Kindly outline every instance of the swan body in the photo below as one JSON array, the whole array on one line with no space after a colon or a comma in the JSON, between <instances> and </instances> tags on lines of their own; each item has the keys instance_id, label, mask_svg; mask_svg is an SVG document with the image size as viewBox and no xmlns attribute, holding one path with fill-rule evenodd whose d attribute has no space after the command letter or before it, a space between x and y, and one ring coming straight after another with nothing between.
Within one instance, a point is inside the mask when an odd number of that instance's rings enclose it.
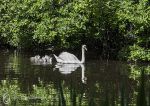
<instances>
[{"instance_id":1,"label":"swan body","mask_svg":"<svg viewBox=\"0 0 150 106\"><path fill-rule=\"evenodd\" d=\"M63 52L58 56L57 57L54 53L54 56L57 62L60 63L84 63L85 61L85 50L87 50L86 45L82 45L82 57L81 61L73 54L67 52Z\"/></svg>"}]
</instances>

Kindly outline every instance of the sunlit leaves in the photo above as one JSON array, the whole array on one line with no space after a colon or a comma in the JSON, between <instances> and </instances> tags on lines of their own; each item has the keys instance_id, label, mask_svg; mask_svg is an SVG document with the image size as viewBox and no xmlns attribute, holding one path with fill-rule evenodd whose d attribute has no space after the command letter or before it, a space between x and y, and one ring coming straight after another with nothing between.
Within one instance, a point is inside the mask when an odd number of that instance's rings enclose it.
<instances>
[{"instance_id":1,"label":"sunlit leaves","mask_svg":"<svg viewBox=\"0 0 150 106\"><path fill-rule=\"evenodd\" d=\"M126 24L126 20L127 21L131 22L134 26L134 28L132 28L133 33L137 34L138 33L141 31L143 31L143 27L149 27L150 23L150 7L146 7L145 5L147 1L142 0L137 4L135 4L131 1L125 0L127 1L121 1L119 5L120 8L117 9L116 13L119 20L120 22L121 20L122 24ZM120 25L121 30L122 29L126 28L125 27L121 27L123 25Z\"/></svg>"},{"instance_id":2,"label":"sunlit leaves","mask_svg":"<svg viewBox=\"0 0 150 106\"><path fill-rule=\"evenodd\" d=\"M145 49L136 45L130 47L131 50L129 58L131 60L137 61L138 60L146 61L150 61L150 49Z\"/></svg>"},{"instance_id":3,"label":"sunlit leaves","mask_svg":"<svg viewBox=\"0 0 150 106\"><path fill-rule=\"evenodd\" d=\"M149 65L143 66L142 67L138 65L130 65L130 70L131 68L130 72L131 70L130 75L129 77L137 80L141 75L141 73L143 70L145 74L149 75L150 73L150 66Z\"/></svg>"},{"instance_id":4,"label":"sunlit leaves","mask_svg":"<svg viewBox=\"0 0 150 106\"><path fill-rule=\"evenodd\" d=\"M132 51L132 50L128 48L134 44L141 48L145 51L149 50L150 41L149 37L150 19L150 9L148 0L141 0L137 3L130 0L122 0L124 1L115 0L109 1L111 0L29 0L14 1L10 0L4 0L0 2L0 27L1 25L0 32L0 38L5 39L5 43L12 46L19 47L34 46L42 44L45 45L52 43L57 46L62 47L73 47L78 44L79 45L84 42L85 43L92 43L85 41L85 39L99 41L96 46L103 46L104 50L107 46L111 52L115 47L114 51L125 50L121 47L125 46L127 48ZM133 51L133 53L129 51L129 55L134 57L138 57L132 54L141 55L141 52L137 53ZM142 58L147 61L149 57L146 52L147 58ZM117 40L119 39L124 39L121 41ZM114 53L115 55L118 53ZM125 45L122 44L126 43ZM113 46L116 45L117 47ZM110 48L109 47L114 47Z\"/></svg>"},{"instance_id":5,"label":"sunlit leaves","mask_svg":"<svg viewBox=\"0 0 150 106\"><path fill-rule=\"evenodd\" d=\"M129 51L130 56L128 58L131 60L135 61L139 60L146 61L150 61L149 52L149 41L150 43L149 36L148 32L150 31L146 30L150 28L150 7L147 5L148 1L146 0L139 0L138 4L132 1L126 0L124 1L122 1L118 2L118 4L119 8L117 8L116 13L116 15L118 19L117 22L118 20L119 29L122 34L128 38L134 39L132 43L134 46L130 46L130 53Z\"/></svg>"}]
</instances>

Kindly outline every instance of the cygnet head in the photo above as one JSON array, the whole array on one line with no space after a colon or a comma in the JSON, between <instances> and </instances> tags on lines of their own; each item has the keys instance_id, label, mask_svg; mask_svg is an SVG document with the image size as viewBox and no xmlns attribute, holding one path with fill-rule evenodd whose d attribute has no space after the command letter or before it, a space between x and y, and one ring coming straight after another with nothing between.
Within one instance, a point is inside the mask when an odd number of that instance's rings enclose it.
<instances>
[{"instance_id":1,"label":"cygnet head","mask_svg":"<svg viewBox=\"0 0 150 106\"><path fill-rule=\"evenodd\" d=\"M49 59L50 57L47 55L44 56L45 59Z\"/></svg>"},{"instance_id":2,"label":"cygnet head","mask_svg":"<svg viewBox=\"0 0 150 106\"><path fill-rule=\"evenodd\" d=\"M41 56L37 55L36 54L35 59L40 59L40 57Z\"/></svg>"}]
</instances>

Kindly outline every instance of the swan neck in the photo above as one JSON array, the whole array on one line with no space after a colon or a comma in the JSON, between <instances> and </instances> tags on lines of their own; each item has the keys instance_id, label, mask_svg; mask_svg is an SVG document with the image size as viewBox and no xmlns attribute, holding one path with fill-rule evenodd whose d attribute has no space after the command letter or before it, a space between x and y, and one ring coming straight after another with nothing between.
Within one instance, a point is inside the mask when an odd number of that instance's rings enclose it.
<instances>
[{"instance_id":1,"label":"swan neck","mask_svg":"<svg viewBox=\"0 0 150 106\"><path fill-rule=\"evenodd\" d=\"M82 49L82 56L81 63L84 63L85 61L85 52L83 46Z\"/></svg>"}]
</instances>

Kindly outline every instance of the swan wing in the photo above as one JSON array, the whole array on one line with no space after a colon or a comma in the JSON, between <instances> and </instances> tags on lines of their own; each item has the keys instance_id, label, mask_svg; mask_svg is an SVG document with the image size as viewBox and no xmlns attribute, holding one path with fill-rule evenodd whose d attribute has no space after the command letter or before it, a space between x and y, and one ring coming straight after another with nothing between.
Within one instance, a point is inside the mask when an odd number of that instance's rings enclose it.
<instances>
[{"instance_id":1,"label":"swan wing","mask_svg":"<svg viewBox=\"0 0 150 106\"><path fill-rule=\"evenodd\" d=\"M61 57L62 61L63 59L65 63L80 63L80 62L76 56L70 53L66 52L62 52L59 56L60 59Z\"/></svg>"}]
</instances>

